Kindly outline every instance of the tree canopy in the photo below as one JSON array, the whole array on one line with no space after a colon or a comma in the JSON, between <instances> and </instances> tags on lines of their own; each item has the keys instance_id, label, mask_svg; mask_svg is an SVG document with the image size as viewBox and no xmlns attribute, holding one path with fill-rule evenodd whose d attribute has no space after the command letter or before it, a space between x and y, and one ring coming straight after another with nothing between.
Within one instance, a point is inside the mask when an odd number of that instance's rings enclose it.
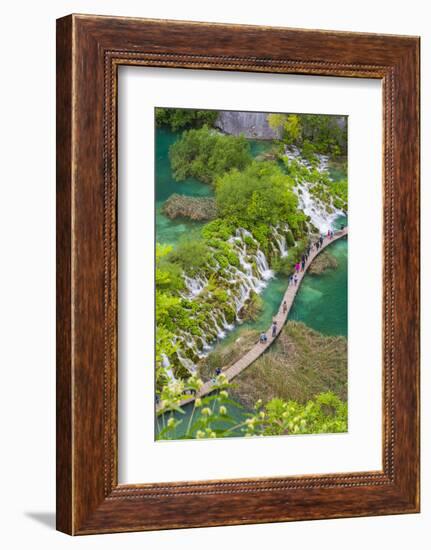
<instances>
[{"instance_id":1,"label":"tree canopy","mask_svg":"<svg viewBox=\"0 0 431 550\"><path fill-rule=\"evenodd\" d=\"M216 200L220 215L229 219L233 219L241 225L268 224L276 224L282 221L289 223L291 219L297 215L298 198L293 190L294 181L282 171L276 163L270 162L255 161L242 171L234 170L218 178L216 185Z\"/></svg>"},{"instance_id":2,"label":"tree canopy","mask_svg":"<svg viewBox=\"0 0 431 550\"><path fill-rule=\"evenodd\" d=\"M329 154L334 155L346 154L347 150L347 118L343 116L304 114L284 114L276 113L268 115L268 124L275 130L282 129L282 141L288 145L296 145L301 148L303 156L310 158L315 153Z\"/></svg>"},{"instance_id":3,"label":"tree canopy","mask_svg":"<svg viewBox=\"0 0 431 550\"><path fill-rule=\"evenodd\" d=\"M176 180L181 181L189 177L193 177L205 183L213 183L217 177L234 168L242 171L252 160L249 143L243 136L229 136L221 134L205 126L199 129L192 129L184 132L180 140L173 144L170 149L170 158L173 174Z\"/></svg>"},{"instance_id":4,"label":"tree canopy","mask_svg":"<svg viewBox=\"0 0 431 550\"><path fill-rule=\"evenodd\" d=\"M272 129L277 130L282 129L282 137L283 141L288 144L292 144L296 143L300 141L302 137L302 128L299 115L275 114L269 114L268 117L268 123Z\"/></svg>"},{"instance_id":5,"label":"tree canopy","mask_svg":"<svg viewBox=\"0 0 431 550\"><path fill-rule=\"evenodd\" d=\"M206 124L212 126L217 118L218 114L218 111L205 110L185 109L155 108L155 114L156 124L159 126L168 126L171 130L176 131L185 128L198 128Z\"/></svg>"}]
</instances>

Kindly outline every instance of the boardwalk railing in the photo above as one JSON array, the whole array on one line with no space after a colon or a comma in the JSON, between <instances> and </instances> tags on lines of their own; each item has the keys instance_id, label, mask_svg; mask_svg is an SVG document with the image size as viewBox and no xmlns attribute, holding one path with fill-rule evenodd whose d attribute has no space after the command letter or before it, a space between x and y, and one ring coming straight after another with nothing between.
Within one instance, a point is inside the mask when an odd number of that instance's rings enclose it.
<instances>
[{"instance_id":1,"label":"boardwalk railing","mask_svg":"<svg viewBox=\"0 0 431 550\"><path fill-rule=\"evenodd\" d=\"M275 335L273 336L272 324L266 332L266 341L259 342L238 360L233 365L222 368L222 372L226 377L229 382L237 376L249 366L265 352L272 344L280 333L287 319L295 298L304 276L314 259L329 245L348 234L348 228L336 231L332 237L325 236L322 244L318 249L313 242L303 271L297 272L297 283L290 283L281 301L278 312L273 319L276 324ZM197 397L202 397L212 392L215 382L211 380L202 385L197 393L183 400L180 405L183 406L193 401ZM155 410L158 411L160 407L158 405Z\"/></svg>"}]
</instances>

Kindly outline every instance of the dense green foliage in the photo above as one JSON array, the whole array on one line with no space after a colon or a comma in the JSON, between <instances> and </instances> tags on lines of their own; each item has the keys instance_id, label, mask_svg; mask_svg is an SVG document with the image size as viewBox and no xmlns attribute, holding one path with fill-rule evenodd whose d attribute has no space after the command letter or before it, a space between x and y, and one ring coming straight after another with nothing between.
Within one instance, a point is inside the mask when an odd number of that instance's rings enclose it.
<instances>
[{"instance_id":1,"label":"dense green foliage","mask_svg":"<svg viewBox=\"0 0 431 550\"><path fill-rule=\"evenodd\" d=\"M301 261L302 256L308 244L308 241L305 237L300 240L296 242L294 247L290 249L290 252L288 256L283 258L279 257L273 260L272 266L276 271L285 275L289 275L293 272L295 264Z\"/></svg>"},{"instance_id":2,"label":"dense green foliage","mask_svg":"<svg viewBox=\"0 0 431 550\"><path fill-rule=\"evenodd\" d=\"M294 185L294 180L283 172L281 168L274 162L266 161L254 161L242 171L233 170L217 179L216 184L216 199L218 212L223 220L228 220L231 226L249 229L260 244L263 250L267 253L269 240L271 236L271 227L282 221L288 224L297 239L306 231L306 216L298 208L298 199L293 189Z\"/></svg>"},{"instance_id":3,"label":"dense green foliage","mask_svg":"<svg viewBox=\"0 0 431 550\"><path fill-rule=\"evenodd\" d=\"M276 130L280 130L282 134L281 140L288 145L297 145L301 150L302 156L310 162L314 160L315 153L328 154L335 156L347 154L347 121L346 117L338 117L331 115L321 115L301 114L297 115L279 114L269 114L268 119L269 125Z\"/></svg>"},{"instance_id":4,"label":"dense green foliage","mask_svg":"<svg viewBox=\"0 0 431 550\"><path fill-rule=\"evenodd\" d=\"M155 117L157 126L168 126L173 131L177 131L186 128L199 128L204 125L212 126L215 122L219 113L217 111L186 109L156 108L155 111Z\"/></svg>"},{"instance_id":5,"label":"dense green foliage","mask_svg":"<svg viewBox=\"0 0 431 550\"><path fill-rule=\"evenodd\" d=\"M331 391L317 395L315 399L309 401L305 404L301 404L295 401L285 401L279 398L274 398L265 405L258 401L256 414L246 421L246 435L286 435L328 433L338 433L347 431L347 403L342 401Z\"/></svg>"},{"instance_id":6,"label":"dense green foliage","mask_svg":"<svg viewBox=\"0 0 431 550\"><path fill-rule=\"evenodd\" d=\"M203 383L197 377L190 377L187 381L168 384L163 390L161 398L161 406L157 422L159 423L158 439L186 439L221 438L238 436L289 435L320 433L338 433L347 431L347 403L342 401L332 392L321 393L304 404L292 400L286 401L279 398L274 398L264 405L260 399L256 404L252 413L244 412L242 421L235 420L232 414L232 408L241 409L240 405L229 398L230 384L222 373L215 380L213 393L204 397L195 399L193 409L186 426L182 426L183 420L171 415L173 411L184 414L179 404L190 391L197 392Z\"/></svg>"},{"instance_id":7,"label":"dense green foliage","mask_svg":"<svg viewBox=\"0 0 431 550\"><path fill-rule=\"evenodd\" d=\"M200 129L193 129L184 132L180 140L173 145L170 150L170 158L173 174L176 180L181 181L189 177L193 177L205 183L212 184L219 176L232 169L243 170L252 160L249 143L244 137L227 136L219 133L205 126Z\"/></svg>"},{"instance_id":8,"label":"dense green foliage","mask_svg":"<svg viewBox=\"0 0 431 550\"><path fill-rule=\"evenodd\" d=\"M169 260L173 263L181 267L183 272L191 274L206 264L210 257L210 251L207 242L199 235L185 235L179 242L169 255Z\"/></svg>"},{"instance_id":9,"label":"dense green foliage","mask_svg":"<svg viewBox=\"0 0 431 550\"><path fill-rule=\"evenodd\" d=\"M347 210L348 194L348 184L346 179L335 182L335 181L330 182L329 186L330 194L334 197L333 203L336 208Z\"/></svg>"},{"instance_id":10,"label":"dense green foliage","mask_svg":"<svg viewBox=\"0 0 431 550\"><path fill-rule=\"evenodd\" d=\"M161 266L163 259L171 251L171 247L156 244L156 268L155 272L156 294L156 323L157 327L156 336L156 379L161 386L167 382L167 378L165 370L161 368L162 364L163 356L170 357L175 353L176 349L174 343L174 332L169 322L170 311L179 304L179 298L175 296L169 291L165 291L174 284L170 270L165 269Z\"/></svg>"},{"instance_id":11,"label":"dense green foliage","mask_svg":"<svg viewBox=\"0 0 431 550\"><path fill-rule=\"evenodd\" d=\"M289 218L296 215L298 202L297 197L293 190L294 183L292 179L285 175L275 163L255 161L242 171L234 170L216 180L216 199L219 212L222 217L234 220L240 225L249 224L275 224L282 220L289 222Z\"/></svg>"},{"instance_id":12,"label":"dense green foliage","mask_svg":"<svg viewBox=\"0 0 431 550\"><path fill-rule=\"evenodd\" d=\"M301 141L302 137L302 128L300 118L298 115L274 114L268 114L268 122L271 128L277 131L281 131L282 140L287 144L295 144Z\"/></svg>"}]
</instances>

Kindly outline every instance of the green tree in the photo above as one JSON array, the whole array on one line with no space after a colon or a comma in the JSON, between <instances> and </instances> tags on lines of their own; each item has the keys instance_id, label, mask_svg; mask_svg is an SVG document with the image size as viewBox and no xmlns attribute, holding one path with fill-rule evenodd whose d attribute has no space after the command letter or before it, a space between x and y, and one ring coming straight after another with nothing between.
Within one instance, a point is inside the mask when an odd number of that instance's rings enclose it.
<instances>
[{"instance_id":1,"label":"green tree","mask_svg":"<svg viewBox=\"0 0 431 550\"><path fill-rule=\"evenodd\" d=\"M247 430L246 435L285 435L346 432L348 423L347 412L347 403L330 391L318 395L313 399L304 404L293 401L285 401L276 397L264 405L259 401L256 405L256 414L246 421Z\"/></svg>"},{"instance_id":2,"label":"green tree","mask_svg":"<svg viewBox=\"0 0 431 550\"><path fill-rule=\"evenodd\" d=\"M157 126L167 126L173 131L177 131L184 128L199 128L204 125L213 126L218 116L218 111L187 109L161 108L155 108L155 117Z\"/></svg>"},{"instance_id":3,"label":"green tree","mask_svg":"<svg viewBox=\"0 0 431 550\"><path fill-rule=\"evenodd\" d=\"M267 119L269 125L274 131L278 131L283 129L287 119L287 115L286 114L278 113L270 113L272 114L268 114Z\"/></svg>"},{"instance_id":4,"label":"green tree","mask_svg":"<svg viewBox=\"0 0 431 550\"><path fill-rule=\"evenodd\" d=\"M301 141L302 133L302 127L299 115L289 114L291 115L283 114L277 114L269 114L267 118L269 124L271 128L277 131L281 131L283 141L287 144L294 144Z\"/></svg>"},{"instance_id":5,"label":"green tree","mask_svg":"<svg viewBox=\"0 0 431 550\"><path fill-rule=\"evenodd\" d=\"M312 143L317 152L325 154L331 154L335 156L347 153L347 117L331 115L321 115L303 114L301 118L303 137Z\"/></svg>"},{"instance_id":6,"label":"green tree","mask_svg":"<svg viewBox=\"0 0 431 550\"><path fill-rule=\"evenodd\" d=\"M170 359L175 352L176 348L173 342L175 340L173 331L169 330L167 321L169 321L171 316L171 310L180 303L179 298L173 295L169 289L171 282L171 276L168 270L163 269L163 259L171 252L172 247L156 243L156 267L155 272L156 294L156 375L159 380L164 379L163 364L163 355Z\"/></svg>"},{"instance_id":7,"label":"green tree","mask_svg":"<svg viewBox=\"0 0 431 550\"><path fill-rule=\"evenodd\" d=\"M169 255L169 261L181 267L182 270L186 272L191 273L205 265L209 258L209 247L203 238L199 235L187 235L182 237L175 248Z\"/></svg>"},{"instance_id":8,"label":"green tree","mask_svg":"<svg viewBox=\"0 0 431 550\"><path fill-rule=\"evenodd\" d=\"M204 125L201 129L184 131L181 139L172 145L169 154L174 178L179 181L192 177L209 184L213 183L217 177L234 168L242 171L251 161L250 146L244 137L229 136L220 134Z\"/></svg>"},{"instance_id":9,"label":"green tree","mask_svg":"<svg viewBox=\"0 0 431 550\"><path fill-rule=\"evenodd\" d=\"M281 170L276 163L270 162L255 161L242 171L234 170L218 178L216 185L216 196L217 206L222 217L236 221L240 225L249 227L254 225L265 224L276 225L280 220L288 223L301 214L297 211L298 199L293 190L294 181Z\"/></svg>"},{"instance_id":10,"label":"green tree","mask_svg":"<svg viewBox=\"0 0 431 550\"><path fill-rule=\"evenodd\" d=\"M281 140L288 145L295 145L299 147L303 156L312 162L314 159L314 153L329 154L335 156L347 154L347 118L342 116L330 115L299 114L270 114L267 118L270 127L277 131L281 131Z\"/></svg>"}]
</instances>

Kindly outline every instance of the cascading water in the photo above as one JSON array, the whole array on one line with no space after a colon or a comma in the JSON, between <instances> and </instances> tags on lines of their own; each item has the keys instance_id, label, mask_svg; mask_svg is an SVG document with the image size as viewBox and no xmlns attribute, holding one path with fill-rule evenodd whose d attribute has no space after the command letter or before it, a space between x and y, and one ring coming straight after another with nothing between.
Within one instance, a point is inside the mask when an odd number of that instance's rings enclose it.
<instances>
[{"instance_id":1,"label":"cascading water","mask_svg":"<svg viewBox=\"0 0 431 550\"><path fill-rule=\"evenodd\" d=\"M296 178L296 185L294 189L298 197L299 207L310 219L312 224L322 233L326 233L329 229L334 229L334 221L345 213L333 205L332 198L329 204L324 202L310 192L315 184L303 178ZM299 149L293 145L285 148L285 156L291 161L293 161L310 170L314 167L306 159L302 158ZM328 174L328 167L329 157L325 155L316 155L317 159L317 164L314 168L321 174Z\"/></svg>"},{"instance_id":2,"label":"cascading water","mask_svg":"<svg viewBox=\"0 0 431 550\"><path fill-rule=\"evenodd\" d=\"M279 226L273 228L273 234L279 250L281 258L284 258L288 256L288 250L286 237L284 233L279 231ZM285 229L286 233L289 229L289 228L287 224L285 224Z\"/></svg>"},{"instance_id":3,"label":"cascading water","mask_svg":"<svg viewBox=\"0 0 431 550\"><path fill-rule=\"evenodd\" d=\"M207 304L211 307L205 309L205 327L198 331L189 332L184 330L178 331L176 342L177 349L176 354L178 361L188 372L192 373L196 372L196 363L207 355L216 341L222 339L242 321L242 312L253 295L261 293L268 283L274 276L274 272L270 268L268 259L257 241L249 231L243 228L238 228L233 236L227 241L238 259L238 265L231 264L222 268L218 262L212 260L211 265L207 264L192 276L183 274L186 290L181 296L183 300L193 303L199 300L199 304ZM290 226L284 225L273 228L271 245L276 256L284 257L288 254L286 236ZM216 287L226 289L226 300L224 304L218 304L214 297L214 282ZM230 319L227 318L228 311L231 311Z\"/></svg>"},{"instance_id":4,"label":"cascading water","mask_svg":"<svg viewBox=\"0 0 431 550\"><path fill-rule=\"evenodd\" d=\"M178 359L181 364L190 374L194 374L196 371L196 367L195 363L184 355L182 351L178 348L177 349L176 354Z\"/></svg>"},{"instance_id":5,"label":"cascading water","mask_svg":"<svg viewBox=\"0 0 431 550\"><path fill-rule=\"evenodd\" d=\"M164 354L162 354L162 368L163 366L165 372L169 379L169 381L176 381L176 379L172 371L171 363L170 362L168 357Z\"/></svg>"},{"instance_id":6,"label":"cascading water","mask_svg":"<svg viewBox=\"0 0 431 550\"><path fill-rule=\"evenodd\" d=\"M329 229L333 229L333 223L339 216L345 214L340 210L330 206L332 212L328 212L328 206L319 199L312 196L309 190L309 184L306 182L298 182L295 190L297 194L300 208L306 215L310 217L311 222L321 233L325 234Z\"/></svg>"},{"instance_id":7,"label":"cascading water","mask_svg":"<svg viewBox=\"0 0 431 550\"><path fill-rule=\"evenodd\" d=\"M202 275L194 277L190 277L184 274L183 276L184 278L185 284L189 292L189 297L194 297L200 294L200 293L205 287L209 283L205 276Z\"/></svg>"}]
</instances>

